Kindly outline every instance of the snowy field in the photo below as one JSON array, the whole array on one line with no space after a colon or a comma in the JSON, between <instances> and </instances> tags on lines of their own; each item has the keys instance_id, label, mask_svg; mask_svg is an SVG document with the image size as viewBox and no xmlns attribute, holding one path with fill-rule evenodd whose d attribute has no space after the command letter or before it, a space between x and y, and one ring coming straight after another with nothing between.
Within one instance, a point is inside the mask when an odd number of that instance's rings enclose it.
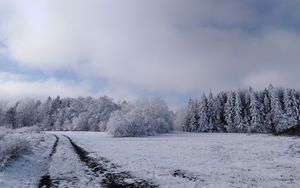
<instances>
[{"instance_id":1,"label":"snowy field","mask_svg":"<svg viewBox=\"0 0 300 188\"><path fill-rule=\"evenodd\" d=\"M0 173L0 188L10 188L59 187L77 188L113 187L117 185L123 187L168 187L172 188L181 187L258 187L287 187L296 188L300 187L300 142L299 137L277 137L269 135L225 134L217 133L213 134L185 133L178 132L151 137L129 138L113 138L106 133L94 132L49 132L45 133L18 133L22 138L30 141L32 148L32 152L24 155L10 162Z\"/></svg>"},{"instance_id":2,"label":"snowy field","mask_svg":"<svg viewBox=\"0 0 300 188\"><path fill-rule=\"evenodd\" d=\"M93 132L59 132L68 136L75 142L90 152L93 157L104 157L119 165L124 170L128 170L135 176L145 179L149 179L161 187L293 187L297 188L300 187L300 139L295 137L278 137L267 135L225 134L174 133L151 137L137 138L112 138L105 133Z\"/></svg>"}]
</instances>

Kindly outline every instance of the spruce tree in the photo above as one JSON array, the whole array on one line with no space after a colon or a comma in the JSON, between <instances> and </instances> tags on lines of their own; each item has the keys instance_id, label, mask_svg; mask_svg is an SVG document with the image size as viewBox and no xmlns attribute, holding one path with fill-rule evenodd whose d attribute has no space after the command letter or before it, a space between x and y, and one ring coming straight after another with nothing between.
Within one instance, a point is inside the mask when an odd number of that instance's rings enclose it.
<instances>
[{"instance_id":1,"label":"spruce tree","mask_svg":"<svg viewBox=\"0 0 300 188\"><path fill-rule=\"evenodd\" d=\"M208 102L206 97L204 93L201 99L200 98L199 109L199 118L198 123L199 127L198 132L208 132L209 130L209 126L208 109Z\"/></svg>"},{"instance_id":2,"label":"spruce tree","mask_svg":"<svg viewBox=\"0 0 300 188\"><path fill-rule=\"evenodd\" d=\"M235 103L234 94L231 90L230 92L228 92L227 96L227 100L225 104L225 119L226 123L225 128L227 132L235 132L234 119L234 105Z\"/></svg>"},{"instance_id":3,"label":"spruce tree","mask_svg":"<svg viewBox=\"0 0 300 188\"><path fill-rule=\"evenodd\" d=\"M197 101L195 101L194 103L193 101L191 112L191 118L189 123L190 131L193 132L197 132L199 128L197 127L199 127L198 124L198 114Z\"/></svg>"},{"instance_id":4,"label":"spruce tree","mask_svg":"<svg viewBox=\"0 0 300 188\"><path fill-rule=\"evenodd\" d=\"M215 114L216 110L214 108L214 98L212 92L210 91L208 99L208 103L207 105L208 107L207 112L208 112L207 114L209 122L209 131L211 132L215 132L217 131L216 122L216 116Z\"/></svg>"},{"instance_id":5,"label":"spruce tree","mask_svg":"<svg viewBox=\"0 0 300 188\"><path fill-rule=\"evenodd\" d=\"M287 126L290 127L294 126L298 123L297 119L299 114L298 111L297 107L297 103L295 99L294 94L291 89L285 89L284 92L284 107L285 113L287 120Z\"/></svg>"},{"instance_id":6,"label":"spruce tree","mask_svg":"<svg viewBox=\"0 0 300 188\"><path fill-rule=\"evenodd\" d=\"M250 116L251 120L250 122L251 132L263 132L263 127L261 115L260 109L261 111L260 105L260 101L259 103L258 97L256 91L255 93L251 87L248 92L249 92L250 100Z\"/></svg>"},{"instance_id":7,"label":"spruce tree","mask_svg":"<svg viewBox=\"0 0 300 188\"><path fill-rule=\"evenodd\" d=\"M272 132L277 133L282 131L286 129L287 127L287 120L284 113L281 101L280 100L280 90L278 89L279 88L269 87L271 96L270 98L271 104L271 122Z\"/></svg>"},{"instance_id":8,"label":"spruce tree","mask_svg":"<svg viewBox=\"0 0 300 188\"><path fill-rule=\"evenodd\" d=\"M234 127L235 127L237 132L245 132L245 126L243 118L243 109L244 109L241 98L241 93L240 91L235 93L235 101L234 112L235 110L234 119Z\"/></svg>"}]
</instances>

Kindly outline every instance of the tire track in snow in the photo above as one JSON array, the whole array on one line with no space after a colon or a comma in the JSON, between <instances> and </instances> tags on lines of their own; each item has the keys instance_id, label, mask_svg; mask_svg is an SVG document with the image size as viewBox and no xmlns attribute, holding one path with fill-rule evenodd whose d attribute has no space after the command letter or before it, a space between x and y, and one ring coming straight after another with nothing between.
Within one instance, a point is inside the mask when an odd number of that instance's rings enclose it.
<instances>
[{"instance_id":1,"label":"tire track in snow","mask_svg":"<svg viewBox=\"0 0 300 188\"><path fill-rule=\"evenodd\" d=\"M175 177L178 177L190 180L191 181L197 181L198 178L195 176L189 174L182 170L175 170L171 172L171 175Z\"/></svg>"},{"instance_id":2,"label":"tire track in snow","mask_svg":"<svg viewBox=\"0 0 300 188\"><path fill-rule=\"evenodd\" d=\"M95 158L88 156L88 152L81 147L74 143L69 137L64 135L70 142L75 152L79 157L80 159L88 168L92 170L96 177L101 176L103 178L101 182L103 187L111 188L115 187L134 188L154 188L158 187L158 186L151 182L146 180L137 178L131 175L129 172L125 171L117 171L118 169L117 165L114 164L109 162L106 158L102 157L98 160Z\"/></svg>"},{"instance_id":3,"label":"tire track in snow","mask_svg":"<svg viewBox=\"0 0 300 188\"><path fill-rule=\"evenodd\" d=\"M46 174L40 178L38 187L41 188L45 188L43 187L50 188L52 185L52 181L50 176L48 172L47 174ZM52 150L48 158L49 162L51 162L53 156L56 152L56 150L59 140L58 136L54 135L56 140L55 141L52 147Z\"/></svg>"}]
</instances>

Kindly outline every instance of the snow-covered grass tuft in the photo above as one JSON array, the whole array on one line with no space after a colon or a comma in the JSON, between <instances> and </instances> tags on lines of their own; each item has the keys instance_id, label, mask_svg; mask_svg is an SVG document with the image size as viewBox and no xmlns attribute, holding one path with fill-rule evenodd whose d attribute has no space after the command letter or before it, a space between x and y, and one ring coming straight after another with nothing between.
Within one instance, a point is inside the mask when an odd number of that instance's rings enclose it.
<instances>
[{"instance_id":1,"label":"snow-covered grass tuft","mask_svg":"<svg viewBox=\"0 0 300 188\"><path fill-rule=\"evenodd\" d=\"M0 135L0 170L1 170L6 166L9 161L15 159L24 154L30 153L31 149L31 145L30 144L27 140L19 138L18 138L16 134L8 134L4 135Z\"/></svg>"}]
</instances>

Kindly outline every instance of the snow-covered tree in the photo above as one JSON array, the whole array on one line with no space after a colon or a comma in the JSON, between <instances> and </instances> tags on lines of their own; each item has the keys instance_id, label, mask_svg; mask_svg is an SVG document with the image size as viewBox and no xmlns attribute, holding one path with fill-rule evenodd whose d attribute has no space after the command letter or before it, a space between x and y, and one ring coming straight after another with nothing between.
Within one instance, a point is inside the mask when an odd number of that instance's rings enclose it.
<instances>
[{"instance_id":1,"label":"snow-covered tree","mask_svg":"<svg viewBox=\"0 0 300 188\"><path fill-rule=\"evenodd\" d=\"M256 94L251 87L248 91L250 98L250 104L249 108L250 112L250 129L248 129L248 132L264 132L264 128L262 123L263 123L262 121L260 109L260 103L257 96L257 92Z\"/></svg>"},{"instance_id":2,"label":"snow-covered tree","mask_svg":"<svg viewBox=\"0 0 300 188\"><path fill-rule=\"evenodd\" d=\"M211 132L215 132L217 131L216 118L216 113L215 115L216 109L215 111L214 106L215 108L214 103L215 105L214 100L215 100L211 91L210 91L207 101L207 115L209 123L208 124L210 133Z\"/></svg>"},{"instance_id":3,"label":"snow-covered tree","mask_svg":"<svg viewBox=\"0 0 300 188\"><path fill-rule=\"evenodd\" d=\"M283 109L283 105L280 99L280 89L276 88L272 87L274 86L269 86L270 95L271 107L271 122L272 132L280 132L286 129L287 127L287 119L284 113Z\"/></svg>"},{"instance_id":4,"label":"snow-covered tree","mask_svg":"<svg viewBox=\"0 0 300 188\"><path fill-rule=\"evenodd\" d=\"M189 132L191 131L190 122L192 118L192 115L194 111L193 109L195 105L194 106L194 101L190 98L188 102L188 104L186 108L186 116L183 117L185 117L183 127L183 131Z\"/></svg>"},{"instance_id":5,"label":"snow-covered tree","mask_svg":"<svg viewBox=\"0 0 300 188\"><path fill-rule=\"evenodd\" d=\"M8 109L5 115L5 119L8 127L13 128L11 129L15 129L18 128L17 119L17 110L16 110L18 106L19 102L18 102L12 107L8 108Z\"/></svg>"},{"instance_id":6,"label":"snow-covered tree","mask_svg":"<svg viewBox=\"0 0 300 188\"><path fill-rule=\"evenodd\" d=\"M272 115L271 106L270 93L268 89L265 89L263 93L262 94L263 101L262 104L263 108L260 110L262 111L264 116L263 120L263 124L265 128L265 132L272 132Z\"/></svg>"},{"instance_id":7,"label":"snow-covered tree","mask_svg":"<svg viewBox=\"0 0 300 188\"><path fill-rule=\"evenodd\" d=\"M227 132L235 132L234 118L235 112L234 108L235 102L234 92L230 91L227 95L227 100L225 104L225 119L226 123L225 128Z\"/></svg>"},{"instance_id":8,"label":"snow-covered tree","mask_svg":"<svg viewBox=\"0 0 300 188\"><path fill-rule=\"evenodd\" d=\"M6 124L5 119L6 113L8 109L8 102L6 101L0 101L0 126L5 126Z\"/></svg>"},{"instance_id":9,"label":"snow-covered tree","mask_svg":"<svg viewBox=\"0 0 300 188\"><path fill-rule=\"evenodd\" d=\"M174 123L174 129L180 131L187 131L184 128L185 123L188 116L188 109L187 105L185 106L184 106L180 108L175 112Z\"/></svg>"},{"instance_id":10,"label":"snow-covered tree","mask_svg":"<svg viewBox=\"0 0 300 188\"><path fill-rule=\"evenodd\" d=\"M137 101L135 107L136 105L136 111L141 113L144 118L146 127L148 132L160 133L164 133L168 132L173 129L173 114L169 109L167 105L163 100L158 97L145 97L145 98L138 100Z\"/></svg>"},{"instance_id":11,"label":"snow-covered tree","mask_svg":"<svg viewBox=\"0 0 300 188\"><path fill-rule=\"evenodd\" d=\"M299 114L298 107L298 103L296 99L296 94L294 90L290 89L285 89L284 92L284 106L285 114L287 118L287 126L290 127L294 126L298 124Z\"/></svg>"},{"instance_id":12,"label":"snow-covered tree","mask_svg":"<svg viewBox=\"0 0 300 188\"><path fill-rule=\"evenodd\" d=\"M120 110L117 111L112 114L108 123L107 124L107 129L109 133L116 137L127 136L139 136L154 135L160 133L166 133L173 129L173 114L168 108L165 102L159 98L155 97L147 97L140 100L138 100L135 104L131 105L130 104L125 106Z\"/></svg>"},{"instance_id":13,"label":"snow-covered tree","mask_svg":"<svg viewBox=\"0 0 300 188\"><path fill-rule=\"evenodd\" d=\"M225 93L221 93L217 95L214 101L214 114L215 119L214 121L218 132L224 132L225 130L225 118L224 109L226 98Z\"/></svg>"},{"instance_id":14,"label":"snow-covered tree","mask_svg":"<svg viewBox=\"0 0 300 188\"><path fill-rule=\"evenodd\" d=\"M199 128L198 121L199 117L198 112L198 108L197 101L194 101L192 104L190 111L191 110L190 114L191 112L191 115L189 121L189 128L191 132L197 132Z\"/></svg>"},{"instance_id":15,"label":"snow-covered tree","mask_svg":"<svg viewBox=\"0 0 300 188\"><path fill-rule=\"evenodd\" d=\"M36 107L36 102L32 99L27 99L20 101L16 107L16 115L17 127L23 127L32 126L36 124L36 116L35 116L37 108Z\"/></svg>"},{"instance_id":16,"label":"snow-covered tree","mask_svg":"<svg viewBox=\"0 0 300 188\"><path fill-rule=\"evenodd\" d=\"M298 92L294 89L293 88L291 92L293 104L294 111L293 109L293 115L296 120L296 125L300 125L300 92Z\"/></svg>"},{"instance_id":17,"label":"snow-covered tree","mask_svg":"<svg viewBox=\"0 0 300 188\"><path fill-rule=\"evenodd\" d=\"M199 124L198 132L207 132L211 129L209 129L209 125L208 108L208 103L207 98L204 93L202 97L199 101L199 115L198 126Z\"/></svg>"},{"instance_id":18,"label":"snow-covered tree","mask_svg":"<svg viewBox=\"0 0 300 188\"><path fill-rule=\"evenodd\" d=\"M73 121L73 130L76 131L88 131L89 129L88 120L88 116L87 112L83 112L85 113L80 113L78 117L76 117Z\"/></svg>"},{"instance_id":19,"label":"snow-covered tree","mask_svg":"<svg viewBox=\"0 0 300 188\"><path fill-rule=\"evenodd\" d=\"M242 102L241 96L241 92L240 91L236 93L235 94L235 101L234 112L235 110L234 119L234 127L235 127L237 132L245 132L246 129L243 117L243 110L244 108Z\"/></svg>"}]
</instances>

